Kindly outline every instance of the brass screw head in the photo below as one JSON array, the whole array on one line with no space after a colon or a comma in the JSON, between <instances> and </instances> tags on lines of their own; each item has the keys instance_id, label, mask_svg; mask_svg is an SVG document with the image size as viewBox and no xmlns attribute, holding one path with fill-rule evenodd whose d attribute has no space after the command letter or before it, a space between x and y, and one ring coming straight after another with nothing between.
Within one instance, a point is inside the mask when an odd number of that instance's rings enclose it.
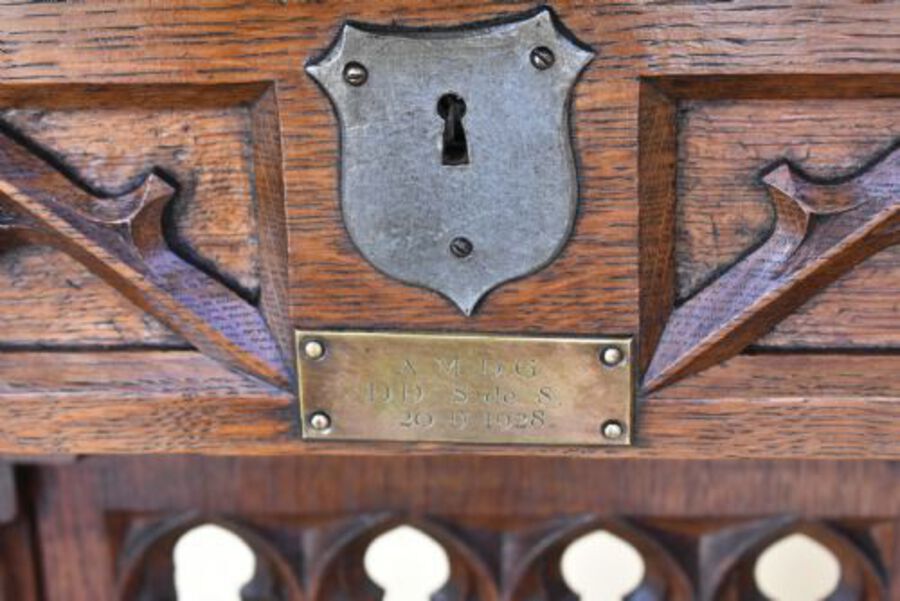
<instances>
[{"instance_id":1,"label":"brass screw head","mask_svg":"<svg viewBox=\"0 0 900 601\"><path fill-rule=\"evenodd\" d=\"M303 346L303 352L308 359L315 360L322 358L325 353L325 347L319 340L307 340Z\"/></svg>"},{"instance_id":2,"label":"brass screw head","mask_svg":"<svg viewBox=\"0 0 900 601\"><path fill-rule=\"evenodd\" d=\"M625 428L623 424L616 420L608 420L602 425L601 430L603 437L609 440L619 440L625 433Z\"/></svg>"},{"instance_id":3,"label":"brass screw head","mask_svg":"<svg viewBox=\"0 0 900 601\"><path fill-rule=\"evenodd\" d=\"M617 366L623 362L625 358L624 352L617 346L607 346L602 349L600 353L600 359L603 364L608 367L613 367Z\"/></svg>"},{"instance_id":4,"label":"brass screw head","mask_svg":"<svg viewBox=\"0 0 900 601\"><path fill-rule=\"evenodd\" d=\"M349 84L356 87L361 86L366 83L368 76L368 71L361 63L355 62L349 62L345 67L343 71L344 80Z\"/></svg>"},{"instance_id":5,"label":"brass screw head","mask_svg":"<svg viewBox=\"0 0 900 601\"><path fill-rule=\"evenodd\" d=\"M546 70L553 66L555 62L555 56L552 50L545 46L540 46L533 49L530 54L530 62L537 70Z\"/></svg>"},{"instance_id":6,"label":"brass screw head","mask_svg":"<svg viewBox=\"0 0 900 601\"><path fill-rule=\"evenodd\" d=\"M332 421L329 415L323 411L317 411L309 416L308 422L311 428L319 432L324 432L330 429Z\"/></svg>"}]
</instances>

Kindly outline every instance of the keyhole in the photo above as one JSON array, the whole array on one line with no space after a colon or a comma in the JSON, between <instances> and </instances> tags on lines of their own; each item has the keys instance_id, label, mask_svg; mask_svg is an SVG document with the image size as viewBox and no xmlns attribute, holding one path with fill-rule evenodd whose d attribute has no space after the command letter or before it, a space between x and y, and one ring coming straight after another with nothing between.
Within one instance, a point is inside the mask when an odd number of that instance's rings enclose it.
<instances>
[{"instance_id":1,"label":"keyhole","mask_svg":"<svg viewBox=\"0 0 900 601\"><path fill-rule=\"evenodd\" d=\"M466 103L461 97L455 94L450 93L442 95L437 105L438 115L444 120L442 161L444 165L461 165L469 163L468 149L465 131L462 120L466 112Z\"/></svg>"}]
</instances>

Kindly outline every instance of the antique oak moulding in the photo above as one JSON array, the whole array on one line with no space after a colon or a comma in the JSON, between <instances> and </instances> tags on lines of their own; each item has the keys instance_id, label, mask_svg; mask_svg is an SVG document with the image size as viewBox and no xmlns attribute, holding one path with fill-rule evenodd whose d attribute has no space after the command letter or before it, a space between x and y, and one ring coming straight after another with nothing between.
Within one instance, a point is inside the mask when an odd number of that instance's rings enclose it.
<instances>
[{"instance_id":1,"label":"antique oak moulding","mask_svg":"<svg viewBox=\"0 0 900 601\"><path fill-rule=\"evenodd\" d=\"M379 2L170 5L165 11L99 10L91 4L4 8L14 34L0 46L0 345L0 451L7 453L191 452L245 454L405 453L580 454L591 456L689 458L756 457L900 458L900 322L898 318L900 217L900 79L896 9L872 4L873 20L855 37L852 8L779 5L755 10L732 3L608 6L457 3L452 12L391 0ZM127 35L127 51L109 47L106 35ZM42 43L63 30L65 45ZM833 41L854 38L853 49Z\"/></svg>"}]
</instances>

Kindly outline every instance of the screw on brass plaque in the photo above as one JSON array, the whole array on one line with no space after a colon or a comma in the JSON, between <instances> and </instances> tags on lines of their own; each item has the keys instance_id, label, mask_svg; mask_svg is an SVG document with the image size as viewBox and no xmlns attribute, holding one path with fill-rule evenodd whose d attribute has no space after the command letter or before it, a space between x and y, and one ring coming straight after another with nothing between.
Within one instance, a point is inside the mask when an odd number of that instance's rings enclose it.
<instances>
[{"instance_id":1,"label":"screw on brass plaque","mask_svg":"<svg viewBox=\"0 0 900 601\"><path fill-rule=\"evenodd\" d=\"M630 445L634 384L631 339L494 336L315 331L297 331L299 394L303 438L311 440L435 442L493 444L582 445Z\"/></svg>"}]
</instances>

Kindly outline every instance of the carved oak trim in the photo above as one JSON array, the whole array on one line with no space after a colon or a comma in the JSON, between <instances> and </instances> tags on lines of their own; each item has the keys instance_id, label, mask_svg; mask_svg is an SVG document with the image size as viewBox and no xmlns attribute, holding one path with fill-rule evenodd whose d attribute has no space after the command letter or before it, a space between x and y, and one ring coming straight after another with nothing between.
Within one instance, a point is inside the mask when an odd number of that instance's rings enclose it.
<instances>
[{"instance_id":1,"label":"carved oak trim","mask_svg":"<svg viewBox=\"0 0 900 601\"><path fill-rule=\"evenodd\" d=\"M816 180L785 161L773 168L762 178L775 205L776 223L773 232L763 244L674 311L669 318L643 380L643 390L649 392L723 361L739 352L764 334L826 286L873 254L900 241L900 150L896 146L869 166L847 177L830 181Z\"/></svg>"},{"instance_id":2,"label":"carved oak trim","mask_svg":"<svg viewBox=\"0 0 900 601\"><path fill-rule=\"evenodd\" d=\"M173 252L167 240L164 225L167 208L177 193L175 184L167 182L164 174L152 171L134 190L115 196L105 196L77 183L39 155L40 149L27 148L14 132L0 130L0 235L7 243L19 241L49 244L71 256L120 292L136 305L178 333L204 353L232 367L282 388L289 387L291 376L278 343L271 333L263 313L240 295ZM263 300L266 305L278 309L277 294L267 293ZM273 257L268 263L278 258L274 248L265 248ZM263 215L272 221L272 209L268 206ZM269 174L268 185L274 185Z\"/></svg>"}]
</instances>

